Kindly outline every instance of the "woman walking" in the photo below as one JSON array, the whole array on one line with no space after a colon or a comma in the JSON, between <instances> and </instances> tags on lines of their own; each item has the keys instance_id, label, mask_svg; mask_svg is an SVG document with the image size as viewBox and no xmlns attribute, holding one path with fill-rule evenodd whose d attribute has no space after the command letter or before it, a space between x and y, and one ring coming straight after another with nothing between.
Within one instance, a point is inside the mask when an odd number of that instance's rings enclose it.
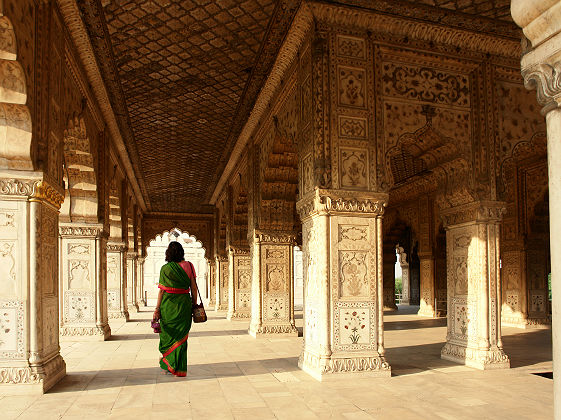
<instances>
[{"instance_id":1,"label":"woman walking","mask_svg":"<svg viewBox=\"0 0 561 420\"><path fill-rule=\"evenodd\" d=\"M181 244L175 241L170 243L166 252L166 264L161 268L158 288L160 289L153 319L160 320L160 337L159 350L162 355L160 362L160 367L176 376L186 377L187 369L187 340L192 321L192 305L196 304L197 296L196 274L192 263L184 260L184 251Z\"/></svg>"}]
</instances>

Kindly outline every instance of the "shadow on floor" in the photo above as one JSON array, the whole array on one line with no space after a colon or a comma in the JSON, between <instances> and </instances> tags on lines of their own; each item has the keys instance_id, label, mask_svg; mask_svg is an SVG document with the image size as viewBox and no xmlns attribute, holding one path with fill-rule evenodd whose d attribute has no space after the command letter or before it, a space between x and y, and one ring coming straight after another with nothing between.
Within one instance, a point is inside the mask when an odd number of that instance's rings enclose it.
<instances>
[{"instance_id":1,"label":"shadow on floor","mask_svg":"<svg viewBox=\"0 0 561 420\"><path fill-rule=\"evenodd\" d=\"M517 334L502 335L504 352L509 356L511 363L511 368L515 368L534 365L538 363L547 362L552 360L552 333L551 329L541 329L537 330L526 330Z\"/></svg>"},{"instance_id":2,"label":"shadow on floor","mask_svg":"<svg viewBox=\"0 0 561 420\"><path fill-rule=\"evenodd\" d=\"M446 327L447 323L446 318L435 318L419 319L403 321L393 321L385 316L384 323L384 329L389 331L392 330L403 330L414 329L427 328L442 327Z\"/></svg>"},{"instance_id":3,"label":"shadow on floor","mask_svg":"<svg viewBox=\"0 0 561 420\"><path fill-rule=\"evenodd\" d=\"M287 375L291 376L290 372L298 371L298 357L292 357L283 358L219 363L189 365L187 378L177 378L171 375L164 375L158 366L148 368L126 369L116 369L100 371L86 371L70 373L54 387L48 393L60 393L73 392L85 390L90 391L126 386L134 386L168 382L179 382L187 380L196 380L238 377L256 375L271 374L277 376L279 380Z\"/></svg>"}]
</instances>

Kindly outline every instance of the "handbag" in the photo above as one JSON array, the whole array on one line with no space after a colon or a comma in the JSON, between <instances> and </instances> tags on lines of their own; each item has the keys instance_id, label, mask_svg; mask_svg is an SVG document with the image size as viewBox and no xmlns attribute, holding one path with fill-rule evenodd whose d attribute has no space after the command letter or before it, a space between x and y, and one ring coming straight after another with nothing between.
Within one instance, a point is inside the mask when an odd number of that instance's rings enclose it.
<instances>
[{"instance_id":1,"label":"handbag","mask_svg":"<svg viewBox=\"0 0 561 420\"><path fill-rule=\"evenodd\" d=\"M207 321L207 317L202 300L198 286L197 287L199 298L200 303L198 304L194 304L192 308L192 310L193 322L198 323L206 322Z\"/></svg>"},{"instance_id":2,"label":"handbag","mask_svg":"<svg viewBox=\"0 0 561 420\"><path fill-rule=\"evenodd\" d=\"M153 329L154 333L160 333L161 331L160 321L157 319L153 319L151 322L151 328Z\"/></svg>"}]
</instances>

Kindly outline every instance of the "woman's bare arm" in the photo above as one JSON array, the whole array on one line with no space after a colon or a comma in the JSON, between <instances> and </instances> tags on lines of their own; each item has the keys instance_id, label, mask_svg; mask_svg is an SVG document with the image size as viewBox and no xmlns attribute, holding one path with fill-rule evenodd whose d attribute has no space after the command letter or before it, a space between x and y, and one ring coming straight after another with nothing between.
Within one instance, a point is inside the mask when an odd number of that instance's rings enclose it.
<instances>
[{"instance_id":1,"label":"woman's bare arm","mask_svg":"<svg viewBox=\"0 0 561 420\"><path fill-rule=\"evenodd\" d=\"M163 296L164 290L160 289L158 295L156 306L153 317L153 319L160 319L160 309L161 301Z\"/></svg>"}]
</instances>

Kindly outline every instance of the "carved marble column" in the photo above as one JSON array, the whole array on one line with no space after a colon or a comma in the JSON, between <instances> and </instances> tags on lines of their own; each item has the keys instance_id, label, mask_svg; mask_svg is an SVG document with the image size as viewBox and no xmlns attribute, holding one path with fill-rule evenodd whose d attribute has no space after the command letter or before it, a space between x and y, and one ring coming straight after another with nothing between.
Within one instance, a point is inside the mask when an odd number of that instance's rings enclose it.
<instances>
[{"instance_id":1,"label":"carved marble column","mask_svg":"<svg viewBox=\"0 0 561 420\"><path fill-rule=\"evenodd\" d=\"M255 337L278 335L298 336L298 332L295 326L294 315L294 258L295 234L291 233L272 231L256 231L251 246L251 260L252 280L251 319L249 334Z\"/></svg>"},{"instance_id":2,"label":"carved marble column","mask_svg":"<svg viewBox=\"0 0 561 420\"><path fill-rule=\"evenodd\" d=\"M227 320L250 318L251 314L251 264L249 252L249 248L229 246L228 271L228 311Z\"/></svg>"},{"instance_id":3,"label":"carved marble column","mask_svg":"<svg viewBox=\"0 0 561 420\"><path fill-rule=\"evenodd\" d=\"M60 304L62 309L60 316L60 334L62 339L73 340L106 340L111 334L107 313L106 250L106 246L108 233L104 229L103 224L83 223L64 223L59 223L61 264L60 269Z\"/></svg>"},{"instance_id":4,"label":"carved marble column","mask_svg":"<svg viewBox=\"0 0 561 420\"><path fill-rule=\"evenodd\" d=\"M391 247L389 252L384 253L383 262L383 309L386 311L397 311L397 306L395 302L396 297L395 294L396 291L395 286L395 265L396 259L395 248Z\"/></svg>"},{"instance_id":5,"label":"carved marble column","mask_svg":"<svg viewBox=\"0 0 561 420\"><path fill-rule=\"evenodd\" d=\"M108 319L120 319L129 320L129 314L127 304L127 252L126 244L122 242L109 242L107 245L107 285Z\"/></svg>"},{"instance_id":6,"label":"carved marble column","mask_svg":"<svg viewBox=\"0 0 561 420\"><path fill-rule=\"evenodd\" d=\"M398 258L398 262L400 266L402 274L402 295L401 304L408 305L410 304L410 284L409 265L407 261L407 256L403 249L400 246L399 250Z\"/></svg>"},{"instance_id":7,"label":"carved marble column","mask_svg":"<svg viewBox=\"0 0 561 420\"><path fill-rule=\"evenodd\" d=\"M510 368L509 358L502 349L500 313L501 304L499 264L499 230L504 204L499 202L475 202L458 207L442 210L441 213L447 233L448 301L448 321L447 342L441 353L442 358L480 369Z\"/></svg>"},{"instance_id":8,"label":"carved marble column","mask_svg":"<svg viewBox=\"0 0 561 420\"><path fill-rule=\"evenodd\" d=\"M546 117L549 191L550 241L552 304L552 328L554 379L554 419L561 419L561 374L558 367L561 362L561 292L558 279L561 278L561 241L555 240L561 236L561 168L559 164L561 156L561 28L558 24L561 20L561 5L555 0L511 0L511 11L513 20L521 27L527 40L521 62L522 73L527 88L536 88L538 100L544 107L542 112Z\"/></svg>"},{"instance_id":9,"label":"carved marble column","mask_svg":"<svg viewBox=\"0 0 561 420\"><path fill-rule=\"evenodd\" d=\"M420 307L418 313L419 316L434 317L435 315L435 309L434 305L435 299L435 261L432 254L419 254L420 264Z\"/></svg>"},{"instance_id":10,"label":"carved marble column","mask_svg":"<svg viewBox=\"0 0 561 420\"><path fill-rule=\"evenodd\" d=\"M66 366L60 354L59 340L58 235L58 211L63 200L62 189L50 183L38 172L17 173L18 178L13 178L15 172L2 172L0 177L0 328L2 333L0 343L0 395L43 393L65 376Z\"/></svg>"},{"instance_id":11,"label":"carved marble column","mask_svg":"<svg viewBox=\"0 0 561 420\"><path fill-rule=\"evenodd\" d=\"M208 294L209 298L208 305L209 308L214 308L216 304L216 275L215 271L216 271L215 267L216 267L215 263L211 260L207 258L207 268Z\"/></svg>"},{"instance_id":12,"label":"carved marble column","mask_svg":"<svg viewBox=\"0 0 561 420\"><path fill-rule=\"evenodd\" d=\"M304 347L298 366L320 380L325 374L351 372L367 372L372 375L390 376L390 366L386 361L383 341L382 250L382 215L387 198L386 194L346 192L318 189L300 199L296 206L303 222L304 276Z\"/></svg>"},{"instance_id":13,"label":"carved marble column","mask_svg":"<svg viewBox=\"0 0 561 420\"><path fill-rule=\"evenodd\" d=\"M136 289L137 301L139 306L141 305L145 306L146 303L143 291L144 289L144 265L145 257L140 255L137 259L137 274Z\"/></svg>"},{"instance_id":14,"label":"carved marble column","mask_svg":"<svg viewBox=\"0 0 561 420\"><path fill-rule=\"evenodd\" d=\"M129 312L137 313L139 309L137 297L137 256L136 252L132 252L128 251L127 254L127 307Z\"/></svg>"},{"instance_id":15,"label":"carved marble column","mask_svg":"<svg viewBox=\"0 0 561 420\"><path fill-rule=\"evenodd\" d=\"M227 257L217 256L215 265L216 269L216 290L215 297L216 295L215 308L216 311L224 311L228 310L228 273L229 269Z\"/></svg>"}]
</instances>

